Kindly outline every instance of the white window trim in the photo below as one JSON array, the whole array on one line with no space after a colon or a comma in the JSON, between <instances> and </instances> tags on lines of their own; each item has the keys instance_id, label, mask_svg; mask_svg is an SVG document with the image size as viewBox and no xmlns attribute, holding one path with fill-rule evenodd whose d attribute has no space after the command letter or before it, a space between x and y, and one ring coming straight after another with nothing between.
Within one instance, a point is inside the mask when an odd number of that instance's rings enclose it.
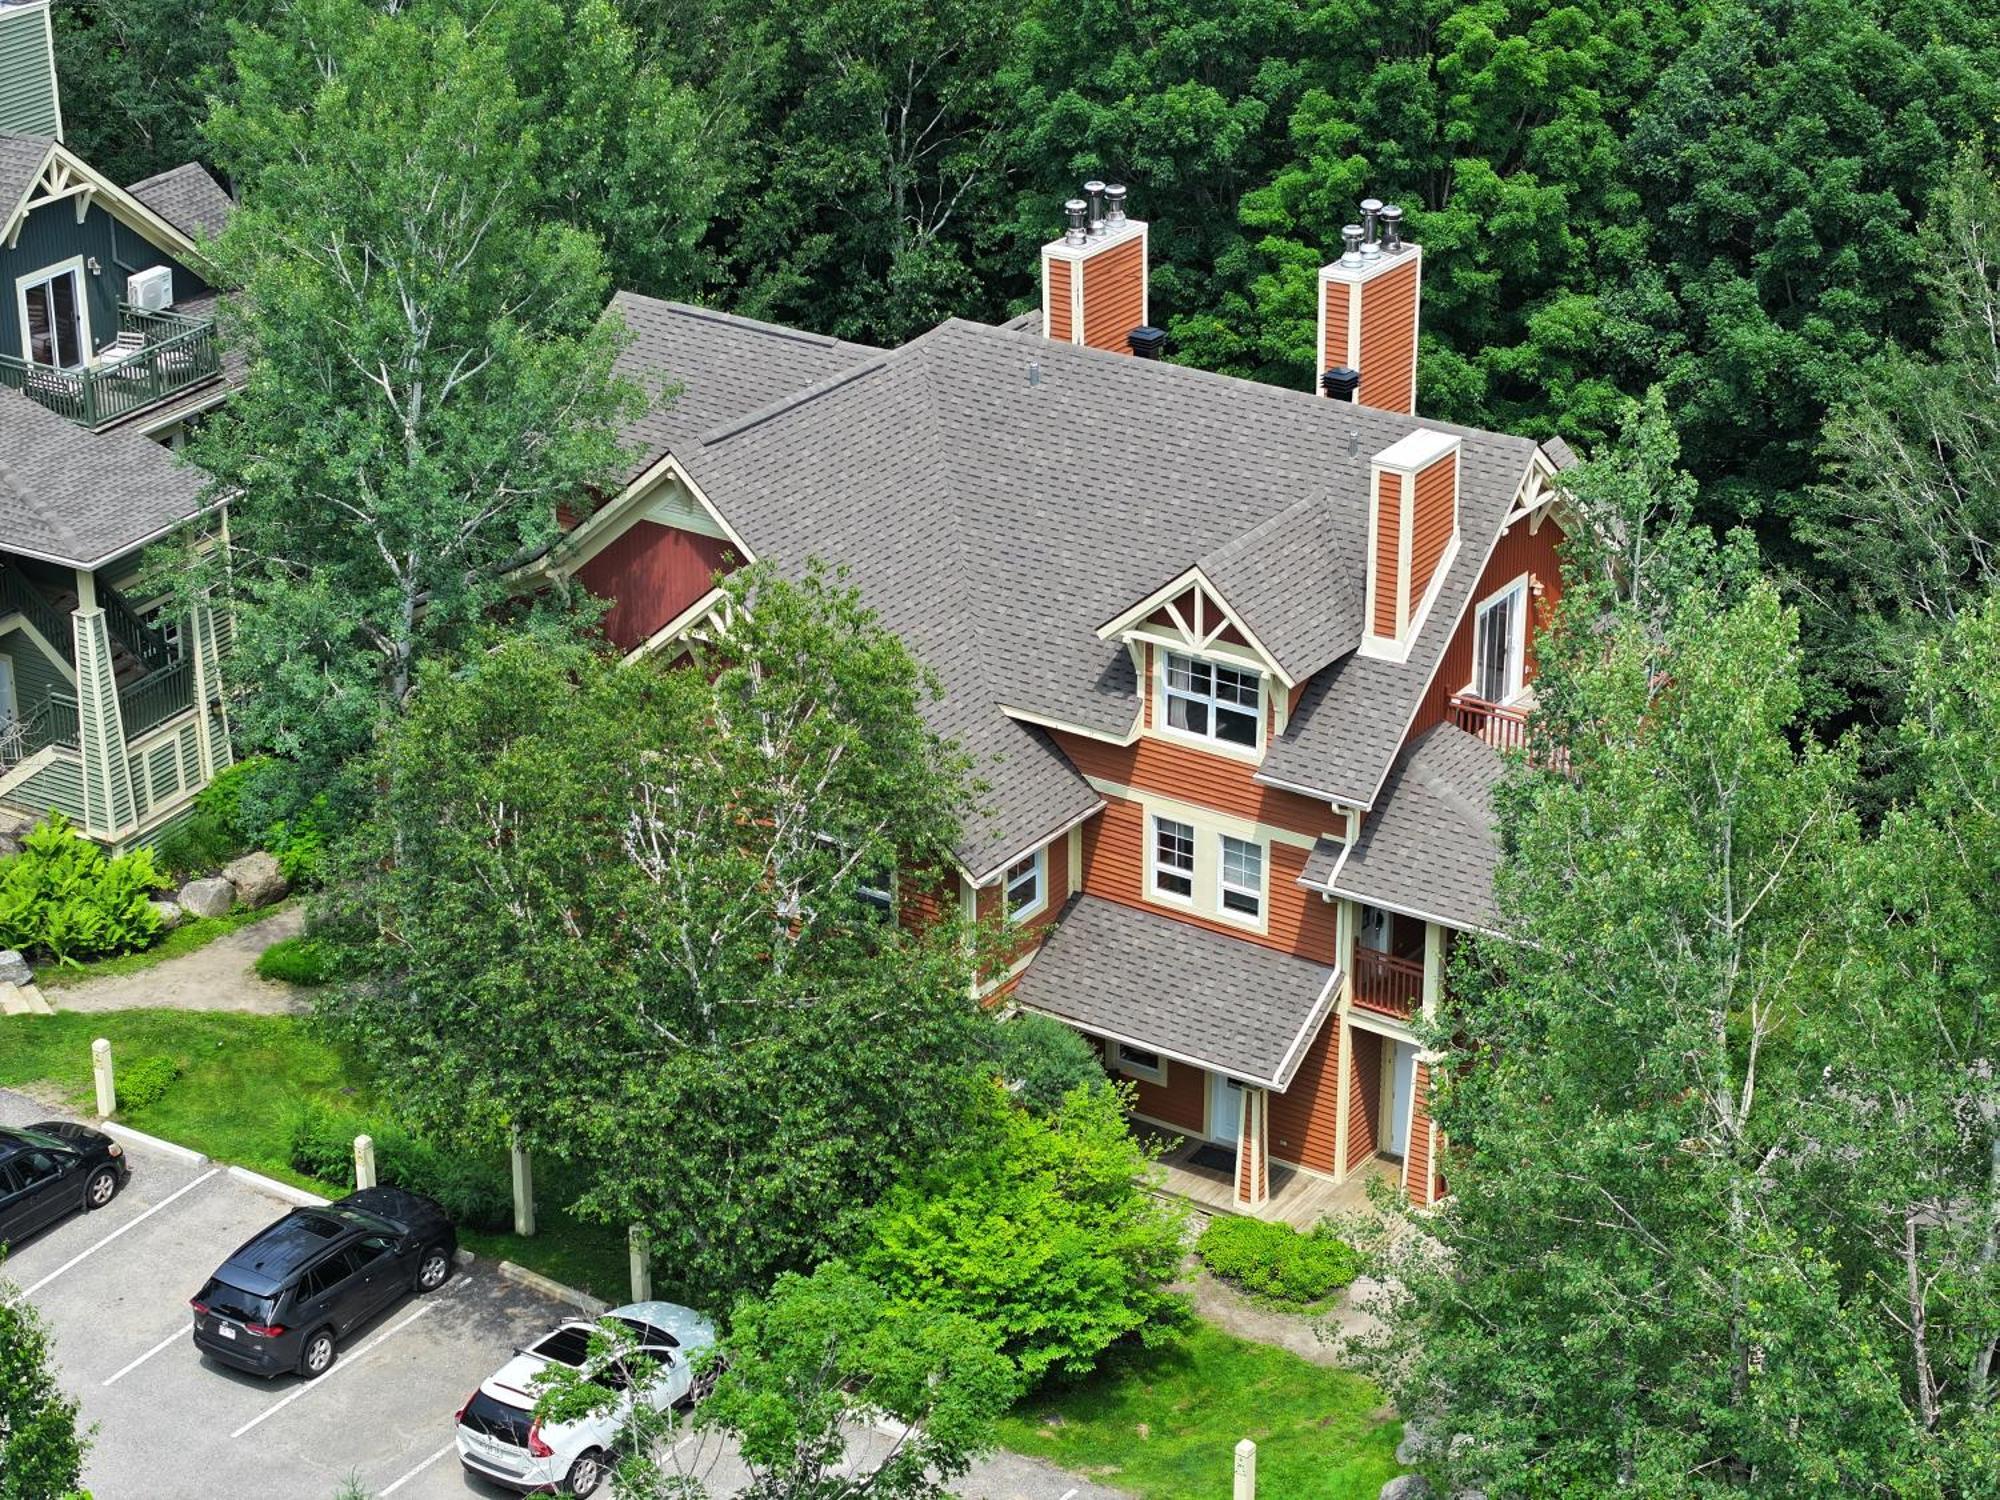
<instances>
[{"instance_id":1,"label":"white window trim","mask_svg":"<svg viewBox=\"0 0 2000 1500\"><path fill-rule=\"evenodd\" d=\"M1527 688L1526 647L1526 620L1528 609L1530 573L1523 573L1475 603L1472 613L1473 631L1470 676L1461 692L1472 694L1478 685L1480 666L1478 647L1481 633L1481 620L1486 611L1512 593L1519 592L1522 600L1512 616L1510 649L1513 681L1509 693L1497 701L1503 706L1515 703L1522 697Z\"/></svg>"},{"instance_id":2,"label":"white window trim","mask_svg":"<svg viewBox=\"0 0 2000 1500\"><path fill-rule=\"evenodd\" d=\"M1195 906L1200 831L1197 826L1180 818L1170 817L1153 810L1147 810L1148 847L1147 894L1153 900L1189 908ZM1163 865L1159 860L1159 834L1158 825L1165 821L1188 831L1196 866L1185 870ZM1185 895L1162 888L1158 882L1158 875L1162 870L1186 878L1189 888Z\"/></svg>"},{"instance_id":3,"label":"white window trim","mask_svg":"<svg viewBox=\"0 0 2000 1500\"><path fill-rule=\"evenodd\" d=\"M1213 754L1260 762L1265 752L1267 705L1272 688L1272 676L1249 661L1226 660L1207 654L1155 644L1154 649L1154 690L1153 733ZM1259 702L1255 711L1256 737L1254 745L1242 745L1207 734L1199 734L1172 726L1169 717L1168 660L1172 654L1213 667L1219 666L1257 677ZM1210 697L1210 725L1214 725L1216 701ZM1237 705L1229 705L1236 711L1242 711Z\"/></svg>"},{"instance_id":4,"label":"white window trim","mask_svg":"<svg viewBox=\"0 0 2000 1500\"><path fill-rule=\"evenodd\" d=\"M1017 924L1026 921L1046 909L1049 897L1047 846L1043 846L1024 858L1033 862L1036 884L1035 900L1016 907L1010 899L1010 887L1013 883L1007 870L1002 871L1000 891L1008 922ZM1016 866L1024 861L1015 861Z\"/></svg>"},{"instance_id":5,"label":"white window trim","mask_svg":"<svg viewBox=\"0 0 2000 1500\"><path fill-rule=\"evenodd\" d=\"M1157 1085L1166 1085L1168 1062L1164 1056L1153 1049L1140 1048L1135 1050L1148 1051L1155 1057L1157 1066L1151 1068L1129 1060L1125 1055L1129 1044L1112 1043L1111 1048L1115 1069L1122 1075L1142 1080Z\"/></svg>"},{"instance_id":6,"label":"white window trim","mask_svg":"<svg viewBox=\"0 0 2000 1500\"><path fill-rule=\"evenodd\" d=\"M15 283L21 345L19 357L33 364L27 310L27 294L29 289L65 273L73 274L76 282L77 304L81 338L80 351L82 362L75 370L89 369L94 359L95 348L90 319L88 284L84 257L74 256L63 261L17 276ZM42 367L68 370L72 367Z\"/></svg>"},{"instance_id":7,"label":"white window trim","mask_svg":"<svg viewBox=\"0 0 2000 1500\"><path fill-rule=\"evenodd\" d=\"M1226 833L1218 833L1216 847L1216 914L1221 920L1263 931L1268 914L1269 898L1268 892L1270 863L1268 847L1260 841L1240 838ZM1224 901L1225 893L1249 894L1248 888L1230 883L1227 875L1226 856L1226 840L1255 847L1258 851L1259 886L1255 893L1258 905L1256 913L1246 913L1229 908Z\"/></svg>"}]
</instances>

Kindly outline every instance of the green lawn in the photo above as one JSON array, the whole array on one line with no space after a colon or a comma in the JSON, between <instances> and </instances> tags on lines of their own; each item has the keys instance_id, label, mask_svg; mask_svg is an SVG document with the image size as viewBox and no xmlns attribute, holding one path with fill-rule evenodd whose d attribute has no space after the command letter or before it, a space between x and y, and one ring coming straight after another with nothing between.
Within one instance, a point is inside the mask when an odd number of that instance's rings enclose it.
<instances>
[{"instance_id":1,"label":"green lawn","mask_svg":"<svg viewBox=\"0 0 2000 1500\"><path fill-rule=\"evenodd\" d=\"M1287 1351L1242 1340L1200 1321L1173 1348L1126 1353L1084 1383L1030 1395L1003 1422L1001 1442L1012 1451L1043 1458L1149 1500L1215 1500L1230 1493L1234 1446L1246 1436L1258 1444L1258 1492L1291 1500L1374 1500L1382 1484L1402 1471L1393 1458L1401 1423L1382 1415L1383 1397L1360 1376L1308 1363Z\"/></svg>"},{"instance_id":2,"label":"green lawn","mask_svg":"<svg viewBox=\"0 0 2000 1500\"><path fill-rule=\"evenodd\" d=\"M238 909L216 918L191 918L163 936L152 948L69 966L49 961L36 968L36 983L42 989L55 989L101 977L123 975L144 970L168 959L185 955L234 930L277 913L282 907L277 905L256 909Z\"/></svg>"},{"instance_id":3,"label":"green lawn","mask_svg":"<svg viewBox=\"0 0 2000 1500\"><path fill-rule=\"evenodd\" d=\"M177 1059L183 1072L156 1103L119 1111L115 1118L132 1127L285 1181L336 1196L351 1189L351 1182L323 1183L292 1170L288 1162L292 1121L299 1106L311 1099L364 1113L380 1107L356 1067L336 1049L317 1039L299 1017L141 1009L126 1011L11 1017L0 1022L0 1088L51 1082L80 1113L94 1108L90 1048L95 1037L111 1040L115 1068L152 1056ZM539 1233L533 1238L466 1232L463 1243L481 1255L512 1260L568 1284L584 1287L616 1303L627 1298L627 1270L623 1232L575 1220L559 1210L569 1200L560 1173L547 1163L538 1163Z\"/></svg>"}]
</instances>

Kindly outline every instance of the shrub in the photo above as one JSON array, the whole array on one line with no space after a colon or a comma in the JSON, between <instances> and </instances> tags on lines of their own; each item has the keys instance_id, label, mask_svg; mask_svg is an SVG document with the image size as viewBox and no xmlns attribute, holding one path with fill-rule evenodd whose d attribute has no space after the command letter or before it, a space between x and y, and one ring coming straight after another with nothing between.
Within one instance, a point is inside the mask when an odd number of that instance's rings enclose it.
<instances>
[{"instance_id":1,"label":"shrub","mask_svg":"<svg viewBox=\"0 0 2000 1500\"><path fill-rule=\"evenodd\" d=\"M245 807L246 793L252 793L272 772L274 763L264 758L251 758L223 770L197 797L191 814L158 837L153 846L159 863L179 881L214 871L253 847L260 831Z\"/></svg>"},{"instance_id":2,"label":"shrub","mask_svg":"<svg viewBox=\"0 0 2000 1500\"><path fill-rule=\"evenodd\" d=\"M264 979L306 986L326 984L333 976L333 956L329 949L317 939L302 936L280 940L264 950L256 961L255 970Z\"/></svg>"},{"instance_id":3,"label":"shrub","mask_svg":"<svg viewBox=\"0 0 2000 1500\"><path fill-rule=\"evenodd\" d=\"M116 1072L116 1095L120 1107L126 1109L144 1108L158 1102L181 1074L181 1066L176 1059L157 1056L148 1056L118 1065Z\"/></svg>"},{"instance_id":4,"label":"shrub","mask_svg":"<svg viewBox=\"0 0 2000 1500\"><path fill-rule=\"evenodd\" d=\"M932 1311L964 1314L995 1331L1028 1380L1086 1374L1111 1345L1130 1336L1150 1345L1174 1334L1187 1320L1187 1301L1166 1289L1179 1272L1185 1212L1148 1192L1149 1156L1127 1129L1122 1089L1094 1086L1073 1089L1047 1117L1018 1106L997 1088L980 1101L962 1146L923 1180L893 1188L874 1217L871 1242L859 1256L861 1268L898 1299Z\"/></svg>"},{"instance_id":5,"label":"shrub","mask_svg":"<svg viewBox=\"0 0 2000 1500\"><path fill-rule=\"evenodd\" d=\"M295 1170L330 1184L352 1181L354 1137L365 1132L374 1140L378 1180L428 1195L437 1201L457 1225L480 1230L502 1230L512 1223L511 1183L497 1159L427 1142L395 1123L378 1123L316 1103L305 1106L294 1119L288 1159Z\"/></svg>"},{"instance_id":6,"label":"shrub","mask_svg":"<svg viewBox=\"0 0 2000 1500\"><path fill-rule=\"evenodd\" d=\"M1107 1077L1095 1050L1079 1033L1050 1017L1024 1012L1008 1020L995 1023L987 1032L993 1061L1000 1078L1016 1091L1021 1101L1042 1114L1053 1112L1072 1088L1107 1084Z\"/></svg>"},{"instance_id":7,"label":"shrub","mask_svg":"<svg viewBox=\"0 0 2000 1500\"><path fill-rule=\"evenodd\" d=\"M1288 1305L1306 1306L1319 1302L1352 1281L1360 1270L1360 1255L1323 1221L1304 1235L1286 1224L1239 1217L1220 1217L1212 1221L1197 1241L1197 1253L1213 1275L1255 1296Z\"/></svg>"},{"instance_id":8,"label":"shrub","mask_svg":"<svg viewBox=\"0 0 2000 1500\"><path fill-rule=\"evenodd\" d=\"M62 963L80 966L80 959L126 952L151 945L163 924L149 903L154 892L166 884L149 849L140 848L113 860L98 846L74 834L66 816L54 812L25 837L21 853L0 862L0 946L46 953Z\"/></svg>"}]
</instances>

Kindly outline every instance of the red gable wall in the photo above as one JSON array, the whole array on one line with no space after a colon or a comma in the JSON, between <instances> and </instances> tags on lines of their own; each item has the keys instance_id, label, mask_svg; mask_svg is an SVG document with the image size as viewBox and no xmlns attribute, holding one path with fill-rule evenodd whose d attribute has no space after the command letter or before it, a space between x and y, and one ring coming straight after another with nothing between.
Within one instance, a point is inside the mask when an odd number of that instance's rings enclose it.
<instances>
[{"instance_id":1,"label":"red gable wall","mask_svg":"<svg viewBox=\"0 0 2000 1500\"><path fill-rule=\"evenodd\" d=\"M715 574L732 570L739 560L731 543L641 519L576 571L576 578L593 593L612 602L603 622L606 636L622 650L633 650L711 589Z\"/></svg>"}]
</instances>

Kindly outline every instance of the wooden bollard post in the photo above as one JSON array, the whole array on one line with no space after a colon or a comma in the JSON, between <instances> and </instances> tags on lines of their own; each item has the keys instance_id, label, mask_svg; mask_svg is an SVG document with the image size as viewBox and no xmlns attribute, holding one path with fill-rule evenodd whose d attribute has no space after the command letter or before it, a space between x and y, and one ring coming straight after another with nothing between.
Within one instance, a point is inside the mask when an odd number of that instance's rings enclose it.
<instances>
[{"instance_id":1,"label":"wooden bollard post","mask_svg":"<svg viewBox=\"0 0 2000 1500\"><path fill-rule=\"evenodd\" d=\"M1255 1500L1256 1484L1256 1444L1246 1437L1236 1445L1234 1459L1234 1487L1233 1500Z\"/></svg>"},{"instance_id":2,"label":"wooden bollard post","mask_svg":"<svg viewBox=\"0 0 2000 1500\"><path fill-rule=\"evenodd\" d=\"M111 1045L108 1039L99 1038L92 1043L92 1053L97 1113L101 1117L110 1117L116 1110L116 1097Z\"/></svg>"}]
</instances>

